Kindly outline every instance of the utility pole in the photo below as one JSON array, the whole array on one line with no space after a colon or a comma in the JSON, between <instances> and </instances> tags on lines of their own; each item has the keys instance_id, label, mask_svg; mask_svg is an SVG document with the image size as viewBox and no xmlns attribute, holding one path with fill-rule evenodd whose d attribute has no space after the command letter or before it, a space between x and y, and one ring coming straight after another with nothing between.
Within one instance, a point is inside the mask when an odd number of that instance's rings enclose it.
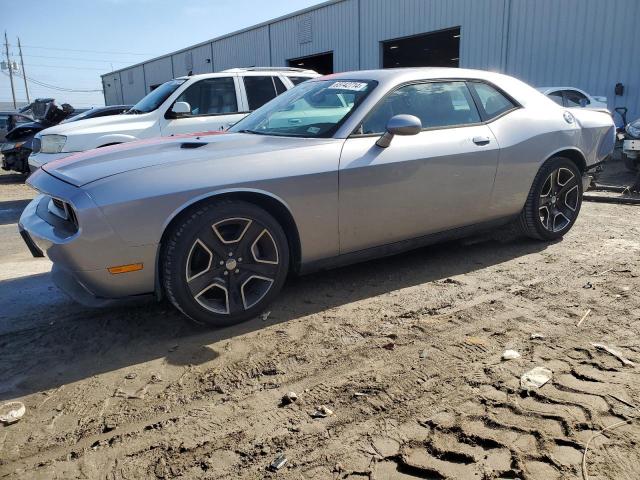
<instances>
[{"instance_id":1,"label":"utility pole","mask_svg":"<svg viewBox=\"0 0 640 480\"><path fill-rule=\"evenodd\" d=\"M13 102L14 109L18 108L17 107L13 79L13 74L11 62L9 55L8 43L6 29L5 32L5 48L7 61L9 72L11 86Z\"/></svg>"},{"instance_id":2,"label":"utility pole","mask_svg":"<svg viewBox=\"0 0 640 480\"><path fill-rule=\"evenodd\" d=\"M22 75L24 82L25 89L27 101L28 105L30 102L29 93L27 81L26 72L24 67L23 58L20 41L19 37L17 37L18 42L19 54L21 63Z\"/></svg>"}]
</instances>

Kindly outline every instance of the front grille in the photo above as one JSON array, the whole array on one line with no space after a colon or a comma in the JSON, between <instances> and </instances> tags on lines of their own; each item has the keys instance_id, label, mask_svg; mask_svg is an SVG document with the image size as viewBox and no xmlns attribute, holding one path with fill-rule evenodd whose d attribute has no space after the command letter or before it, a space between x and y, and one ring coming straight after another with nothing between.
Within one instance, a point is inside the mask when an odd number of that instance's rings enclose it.
<instances>
[{"instance_id":1,"label":"front grille","mask_svg":"<svg viewBox=\"0 0 640 480\"><path fill-rule=\"evenodd\" d=\"M71 228L76 231L78 230L78 222L76 214L73 207L68 203L54 197L51 197L47 209L49 213L63 220L68 223Z\"/></svg>"},{"instance_id":2,"label":"front grille","mask_svg":"<svg viewBox=\"0 0 640 480\"><path fill-rule=\"evenodd\" d=\"M32 152L35 153L39 153L41 149L41 139L37 137L35 137L32 141Z\"/></svg>"}]
</instances>

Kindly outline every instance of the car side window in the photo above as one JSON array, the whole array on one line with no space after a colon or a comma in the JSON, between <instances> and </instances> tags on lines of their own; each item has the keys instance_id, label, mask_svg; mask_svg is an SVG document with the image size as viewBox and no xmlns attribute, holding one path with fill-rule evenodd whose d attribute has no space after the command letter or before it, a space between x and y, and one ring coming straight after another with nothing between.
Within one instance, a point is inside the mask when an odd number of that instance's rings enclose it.
<instances>
[{"instance_id":1,"label":"car side window","mask_svg":"<svg viewBox=\"0 0 640 480\"><path fill-rule=\"evenodd\" d=\"M490 120L499 116L515 108L515 104L501 93L490 85L480 82L470 82L470 86L475 92L480 102L480 107L484 110L485 120Z\"/></svg>"},{"instance_id":2,"label":"car side window","mask_svg":"<svg viewBox=\"0 0 640 480\"><path fill-rule=\"evenodd\" d=\"M547 96L556 103L561 106L564 106L563 100L563 96L562 91L556 91L548 94Z\"/></svg>"},{"instance_id":3,"label":"car side window","mask_svg":"<svg viewBox=\"0 0 640 480\"><path fill-rule=\"evenodd\" d=\"M8 124L8 116L6 116L2 115L1 117L0 115L0 129L4 129L7 128Z\"/></svg>"},{"instance_id":4,"label":"car side window","mask_svg":"<svg viewBox=\"0 0 640 480\"><path fill-rule=\"evenodd\" d=\"M365 134L376 134L383 133L390 118L396 115L403 114L414 115L421 120L423 128L433 128L464 125L477 123L481 121L480 116L468 88L464 82L429 82L425 83L407 85L399 88L390 94L371 111L363 123L360 133Z\"/></svg>"},{"instance_id":5,"label":"car side window","mask_svg":"<svg viewBox=\"0 0 640 480\"><path fill-rule=\"evenodd\" d=\"M276 87L274 81L274 79L278 77L268 76L245 76L243 79L249 105L249 110L253 111L259 108L277 96ZM280 81L279 77L277 80Z\"/></svg>"},{"instance_id":6,"label":"car side window","mask_svg":"<svg viewBox=\"0 0 640 480\"><path fill-rule=\"evenodd\" d=\"M238 112L236 92L235 85L233 77L220 77L201 80L191 86L176 99L176 102L185 102L189 103L191 110L187 116L195 116L234 113Z\"/></svg>"},{"instance_id":7,"label":"car side window","mask_svg":"<svg viewBox=\"0 0 640 480\"><path fill-rule=\"evenodd\" d=\"M574 90L565 90L564 92L567 103L567 107L583 107L587 106L590 102L586 96L579 92Z\"/></svg>"}]
</instances>

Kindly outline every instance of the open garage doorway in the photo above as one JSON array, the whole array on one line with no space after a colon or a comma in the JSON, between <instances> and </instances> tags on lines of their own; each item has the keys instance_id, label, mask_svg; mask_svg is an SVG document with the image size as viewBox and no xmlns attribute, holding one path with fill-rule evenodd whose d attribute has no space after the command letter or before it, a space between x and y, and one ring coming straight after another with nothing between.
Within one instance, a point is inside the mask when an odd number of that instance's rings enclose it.
<instances>
[{"instance_id":1,"label":"open garage doorway","mask_svg":"<svg viewBox=\"0 0 640 480\"><path fill-rule=\"evenodd\" d=\"M334 73L333 64L333 52L327 52L325 53L292 59L288 59L288 66L297 68L310 69L324 75Z\"/></svg>"},{"instance_id":2,"label":"open garage doorway","mask_svg":"<svg viewBox=\"0 0 640 480\"><path fill-rule=\"evenodd\" d=\"M382 42L382 68L417 67L427 66L442 67L459 67L460 27L454 28L397 39Z\"/></svg>"}]
</instances>

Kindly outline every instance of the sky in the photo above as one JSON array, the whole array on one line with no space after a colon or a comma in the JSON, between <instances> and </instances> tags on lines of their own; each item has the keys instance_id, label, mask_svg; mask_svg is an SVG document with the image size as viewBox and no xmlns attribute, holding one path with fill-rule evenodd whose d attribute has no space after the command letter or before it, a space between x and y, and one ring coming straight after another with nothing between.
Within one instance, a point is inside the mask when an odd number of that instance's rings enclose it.
<instances>
[{"instance_id":1,"label":"sky","mask_svg":"<svg viewBox=\"0 0 640 480\"><path fill-rule=\"evenodd\" d=\"M101 90L100 75L167 53L320 3L321 0L73 0L0 0L1 61L6 61L3 32L7 32L11 60L20 63L17 45L17 36L21 41L26 75L37 82L73 90ZM104 104L103 92L62 92L29 82L30 99L38 97L54 97L61 103L68 102L77 108ZM12 101L10 81L5 71L0 76L0 102ZM13 75L17 101L26 101L24 79Z\"/></svg>"}]
</instances>

